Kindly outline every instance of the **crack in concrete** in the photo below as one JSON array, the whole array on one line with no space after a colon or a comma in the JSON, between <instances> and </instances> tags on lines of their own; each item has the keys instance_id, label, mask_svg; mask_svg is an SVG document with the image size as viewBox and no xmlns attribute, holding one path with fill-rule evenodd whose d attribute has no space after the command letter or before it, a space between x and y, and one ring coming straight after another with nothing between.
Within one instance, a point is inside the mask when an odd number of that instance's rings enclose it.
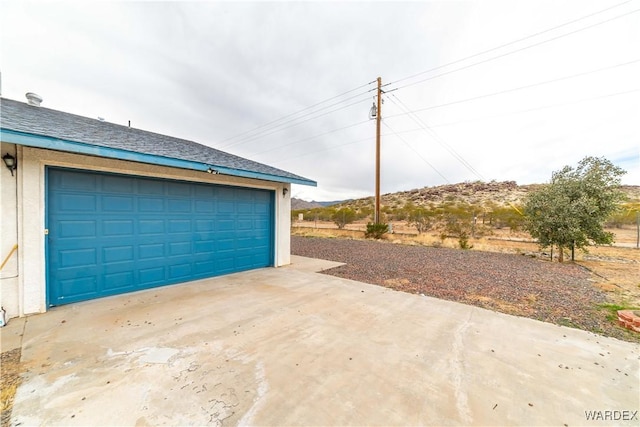
<instances>
[{"instance_id":1,"label":"crack in concrete","mask_svg":"<svg viewBox=\"0 0 640 427\"><path fill-rule=\"evenodd\" d=\"M471 424L472 418L468 402L468 396L464 384L465 367L464 364L464 344L463 340L467 329L469 328L473 311L470 311L469 316L463 323L459 325L454 332L453 337L450 366L451 367L452 383L454 390L455 401L458 414L460 416L462 423L467 425Z\"/></svg>"}]
</instances>

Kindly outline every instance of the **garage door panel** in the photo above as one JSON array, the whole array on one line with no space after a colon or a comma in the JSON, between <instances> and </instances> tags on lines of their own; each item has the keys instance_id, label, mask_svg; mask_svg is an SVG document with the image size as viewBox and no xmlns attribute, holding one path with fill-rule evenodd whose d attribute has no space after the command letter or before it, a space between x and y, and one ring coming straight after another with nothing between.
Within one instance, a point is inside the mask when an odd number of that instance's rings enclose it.
<instances>
[{"instance_id":1,"label":"garage door panel","mask_svg":"<svg viewBox=\"0 0 640 427\"><path fill-rule=\"evenodd\" d=\"M133 270L127 270L127 271L112 273L106 273L104 276L104 283L103 290L107 292L127 290L134 290L135 276Z\"/></svg>"},{"instance_id":2,"label":"garage door panel","mask_svg":"<svg viewBox=\"0 0 640 427\"><path fill-rule=\"evenodd\" d=\"M158 267L144 268L139 270L139 282L142 289L149 287L152 285L158 284L158 285L166 283L165 271L165 267Z\"/></svg>"},{"instance_id":3,"label":"garage door panel","mask_svg":"<svg viewBox=\"0 0 640 427\"><path fill-rule=\"evenodd\" d=\"M269 223L267 220L256 219L253 224L254 230L257 236L264 236L270 234Z\"/></svg>"},{"instance_id":4,"label":"garage door panel","mask_svg":"<svg viewBox=\"0 0 640 427\"><path fill-rule=\"evenodd\" d=\"M127 245L121 246L102 247L102 259L103 263L107 264L112 263L117 263L126 261L129 262L134 258L134 245Z\"/></svg>"},{"instance_id":5,"label":"garage door panel","mask_svg":"<svg viewBox=\"0 0 640 427\"><path fill-rule=\"evenodd\" d=\"M77 176L73 171L61 171L55 178L54 184L59 188L70 190L80 190L93 191L97 185L97 176L89 176L83 177L84 179L78 181Z\"/></svg>"},{"instance_id":6,"label":"garage door panel","mask_svg":"<svg viewBox=\"0 0 640 427\"><path fill-rule=\"evenodd\" d=\"M193 193L195 197L196 198L206 200L212 199L216 197L216 191L217 191L216 187L203 185L202 186L198 186L194 187L194 191Z\"/></svg>"},{"instance_id":7,"label":"garage door panel","mask_svg":"<svg viewBox=\"0 0 640 427\"><path fill-rule=\"evenodd\" d=\"M271 206L267 203L256 203L254 206L254 212L255 214L268 215L270 207Z\"/></svg>"},{"instance_id":8,"label":"garage door panel","mask_svg":"<svg viewBox=\"0 0 640 427\"><path fill-rule=\"evenodd\" d=\"M165 208L165 199L159 198L142 197L138 199L138 209L142 212L156 212L160 213L164 212Z\"/></svg>"},{"instance_id":9,"label":"garage door panel","mask_svg":"<svg viewBox=\"0 0 640 427\"><path fill-rule=\"evenodd\" d=\"M94 294L98 290L97 281L97 276L86 276L78 278L62 279L60 282L60 287L61 293L60 297L65 299L69 302L75 302L82 297Z\"/></svg>"},{"instance_id":10,"label":"garage door panel","mask_svg":"<svg viewBox=\"0 0 640 427\"><path fill-rule=\"evenodd\" d=\"M141 195L164 195L166 191L166 183L158 180L150 179L139 178L137 181L137 193Z\"/></svg>"},{"instance_id":11,"label":"garage door panel","mask_svg":"<svg viewBox=\"0 0 640 427\"><path fill-rule=\"evenodd\" d=\"M139 234L164 234L165 230L165 221L162 219L144 219L144 220L138 220Z\"/></svg>"},{"instance_id":12,"label":"garage door panel","mask_svg":"<svg viewBox=\"0 0 640 427\"><path fill-rule=\"evenodd\" d=\"M211 213L215 212L215 205L213 200L196 200L195 203L195 211L198 213Z\"/></svg>"},{"instance_id":13,"label":"garage door panel","mask_svg":"<svg viewBox=\"0 0 640 427\"><path fill-rule=\"evenodd\" d=\"M169 227L169 233L180 233L191 232L191 219L187 218L183 219L174 219L168 221Z\"/></svg>"},{"instance_id":14,"label":"garage door panel","mask_svg":"<svg viewBox=\"0 0 640 427\"><path fill-rule=\"evenodd\" d=\"M98 204L98 200L96 196L92 194L64 194L54 201L55 205L53 207L59 211L68 212L95 212Z\"/></svg>"},{"instance_id":15,"label":"garage door panel","mask_svg":"<svg viewBox=\"0 0 640 427\"><path fill-rule=\"evenodd\" d=\"M233 231L235 226L235 221L231 218L220 218L216 220L215 221L215 228L217 232L229 231Z\"/></svg>"},{"instance_id":16,"label":"garage door panel","mask_svg":"<svg viewBox=\"0 0 640 427\"><path fill-rule=\"evenodd\" d=\"M194 262L194 274L201 275L205 277L208 272L214 270L219 271L221 270L216 268L216 261L209 259L203 261L198 261Z\"/></svg>"},{"instance_id":17,"label":"garage door panel","mask_svg":"<svg viewBox=\"0 0 640 427\"><path fill-rule=\"evenodd\" d=\"M225 214L226 213L231 214L235 213L235 205L231 202L224 201L220 201L217 208L217 212L221 214Z\"/></svg>"},{"instance_id":18,"label":"garage door panel","mask_svg":"<svg viewBox=\"0 0 640 427\"><path fill-rule=\"evenodd\" d=\"M236 241L232 239L218 239L215 241L215 245L216 253L222 253L229 252L233 251L236 245Z\"/></svg>"},{"instance_id":19,"label":"garage door panel","mask_svg":"<svg viewBox=\"0 0 640 427\"><path fill-rule=\"evenodd\" d=\"M49 304L56 305L239 271L273 265L273 191L244 189L222 186L52 168L47 170L47 197L48 259L47 272Z\"/></svg>"},{"instance_id":20,"label":"garage door panel","mask_svg":"<svg viewBox=\"0 0 640 427\"><path fill-rule=\"evenodd\" d=\"M117 219L111 220L105 219L101 221L102 237L123 236L129 236L133 234L134 230L134 219Z\"/></svg>"},{"instance_id":21,"label":"garage door panel","mask_svg":"<svg viewBox=\"0 0 640 427\"><path fill-rule=\"evenodd\" d=\"M254 206L252 202L242 202L237 204L237 210L236 212L240 214L252 214L254 210Z\"/></svg>"},{"instance_id":22,"label":"garage door panel","mask_svg":"<svg viewBox=\"0 0 640 427\"><path fill-rule=\"evenodd\" d=\"M192 240L194 244L196 244L200 242L214 242L221 237L214 232L197 232L192 235L193 239Z\"/></svg>"},{"instance_id":23,"label":"garage door panel","mask_svg":"<svg viewBox=\"0 0 640 427\"><path fill-rule=\"evenodd\" d=\"M195 254L210 253L214 253L215 249L215 241L213 240L205 240L201 241L198 241L194 243L194 249Z\"/></svg>"},{"instance_id":24,"label":"garage door panel","mask_svg":"<svg viewBox=\"0 0 640 427\"><path fill-rule=\"evenodd\" d=\"M165 243L151 243L149 244L140 244L138 247L138 256L140 260L146 259L159 258L163 258L166 256L165 251Z\"/></svg>"},{"instance_id":25,"label":"garage door panel","mask_svg":"<svg viewBox=\"0 0 640 427\"><path fill-rule=\"evenodd\" d=\"M173 213L190 213L192 209L192 201L189 199L168 199L168 212Z\"/></svg>"},{"instance_id":26,"label":"garage door panel","mask_svg":"<svg viewBox=\"0 0 640 427\"><path fill-rule=\"evenodd\" d=\"M121 176L112 175L108 176L104 176L101 180L102 184L101 190L107 192L121 193L128 194L132 194L134 191L135 181L133 181L127 177Z\"/></svg>"},{"instance_id":27,"label":"garage door panel","mask_svg":"<svg viewBox=\"0 0 640 427\"><path fill-rule=\"evenodd\" d=\"M193 248L191 242L192 241L186 241L182 242L173 242L169 243L169 256L188 255L193 252Z\"/></svg>"},{"instance_id":28,"label":"garage door panel","mask_svg":"<svg viewBox=\"0 0 640 427\"><path fill-rule=\"evenodd\" d=\"M191 263L185 263L174 265L169 266L169 278L172 279L188 278L193 275Z\"/></svg>"},{"instance_id":29,"label":"garage door panel","mask_svg":"<svg viewBox=\"0 0 640 427\"><path fill-rule=\"evenodd\" d=\"M133 197L115 196L110 195L108 196L103 196L100 201L101 201L101 208L103 212L133 212L134 205L134 201Z\"/></svg>"},{"instance_id":30,"label":"garage door panel","mask_svg":"<svg viewBox=\"0 0 640 427\"><path fill-rule=\"evenodd\" d=\"M194 221L195 227L195 231L201 232L214 231L215 229L215 221L212 219L200 219Z\"/></svg>"},{"instance_id":31,"label":"garage door panel","mask_svg":"<svg viewBox=\"0 0 640 427\"><path fill-rule=\"evenodd\" d=\"M97 227L97 221L93 220L78 220L74 221L58 221L56 225L55 225L59 231L59 238L96 237Z\"/></svg>"},{"instance_id":32,"label":"garage door panel","mask_svg":"<svg viewBox=\"0 0 640 427\"><path fill-rule=\"evenodd\" d=\"M243 255L239 254L236 258L236 267L240 268L247 269L251 268L253 264L253 259L252 255L248 252L247 252Z\"/></svg>"},{"instance_id":33,"label":"garage door panel","mask_svg":"<svg viewBox=\"0 0 640 427\"><path fill-rule=\"evenodd\" d=\"M192 184L188 183L179 182L171 181L167 181L168 194L174 196L180 196L191 197L192 193Z\"/></svg>"},{"instance_id":34,"label":"garage door panel","mask_svg":"<svg viewBox=\"0 0 640 427\"><path fill-rule=\"evenodd\" d=\"M216 270L220 271L223 273L230 273L236 271L235 259L230 257L221 257L216 259L214 263Z\"/></svg>"},{"instance_id":35,"label":"garage door panel","mask_svg":"<svg viewBox=\"0 0 640 427\"><path fill-rule=\"evenodd\" d=\"M95 266L97 263L97 252L95 248L86 248L84 249L71 249L61 250L59 253L59 264L60 268L75 267L80 266L84 267Z\"/></svg>"},{"instance_id":36,"label":"garage door panel","mask_svg":"<svg viewBox=\"0 0 640 427\"><path fill-rule=\"evenodd\" d=\"M135 271L138 266L136 261L130 260L128 261L123 261L104 263L102 265L102 269L105 274L113 274L131 271Z\"/></svg>"}]
</instances>

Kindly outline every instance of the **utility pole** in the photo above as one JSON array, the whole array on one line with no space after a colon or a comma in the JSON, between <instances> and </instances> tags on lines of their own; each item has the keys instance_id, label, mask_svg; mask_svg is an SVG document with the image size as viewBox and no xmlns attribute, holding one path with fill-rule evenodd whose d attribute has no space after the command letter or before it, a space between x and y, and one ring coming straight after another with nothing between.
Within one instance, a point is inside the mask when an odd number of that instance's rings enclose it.
<instances>
[{"instance_id":1,"label":"utility pole","mask_svg":"<svg viewBox=\"0 0 640 427\"><path fill-rule=\"evenodd\" d=\"M382 100L381 102L382 86L381 77L377 77L377 100L376 123L376 160L375 183L375 204L374 223L380 223L380 150L380 139L381 117L381 108Z\"/></svg>"}]
</instances>

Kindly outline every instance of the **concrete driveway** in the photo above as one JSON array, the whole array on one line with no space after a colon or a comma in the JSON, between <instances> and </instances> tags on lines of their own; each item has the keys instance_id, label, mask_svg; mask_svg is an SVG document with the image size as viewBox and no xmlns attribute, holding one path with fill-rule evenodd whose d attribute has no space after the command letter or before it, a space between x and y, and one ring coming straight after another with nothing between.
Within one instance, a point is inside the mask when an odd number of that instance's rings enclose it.
<instances>
[{"instance_id":1,"label":"concrete driveway","mask_svg":"<svg viewBox=\"0 0 640 427\"><path fill-rule=\"evenodd\" d=\"M16 395L12 420L14 425L420 425L637 425L640 402L640 351L637 345L580 331L449 302L314 273L337 263L294 257L294 264L285 268L260 270L56 308L45 314L12 320L2 331L3 352L11 345L22 345L23 381Z\"/></svg>"}]
</instances>

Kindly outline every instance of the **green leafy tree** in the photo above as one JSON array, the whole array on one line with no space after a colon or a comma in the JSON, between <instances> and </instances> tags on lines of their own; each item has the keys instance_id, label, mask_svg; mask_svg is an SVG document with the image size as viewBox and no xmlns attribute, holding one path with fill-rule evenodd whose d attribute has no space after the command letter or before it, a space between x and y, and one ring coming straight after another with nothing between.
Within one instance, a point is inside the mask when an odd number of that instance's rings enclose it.
<instances>
[{"instance_id":1,"label":"green leafy tree","mask_svg":"<svg viewBox=\"0 0 640 427\"><path fill-rule=\"evenodd\" d=\"M343 229L347 223L348 224L353 223L356 219L357 216L355 211L349 208L340 208L333 213L332 218L333 222L337 225L339 229Z\"/></svg>"},{"instance_id":2,"label":"green leafy tree","mask_svg":"<svg viewBox=\"0 0 640 427\"><path fill-rule=\"evenodd\" d=\"M524 210L526 219L525 228L539 243L542 247L557 246L559 250L559 261L563 262L563 251L566 247L583 249L592 244L612 244L614 233L605 232L603 226L608 217L616 211L618 205L624 198L624 193L619 190L620 178L626 172L604 158L586 157L574 168L567 166L553 173L550 184L537 191L530 194L525 203Z\"/></svg>"}]
</instances>

